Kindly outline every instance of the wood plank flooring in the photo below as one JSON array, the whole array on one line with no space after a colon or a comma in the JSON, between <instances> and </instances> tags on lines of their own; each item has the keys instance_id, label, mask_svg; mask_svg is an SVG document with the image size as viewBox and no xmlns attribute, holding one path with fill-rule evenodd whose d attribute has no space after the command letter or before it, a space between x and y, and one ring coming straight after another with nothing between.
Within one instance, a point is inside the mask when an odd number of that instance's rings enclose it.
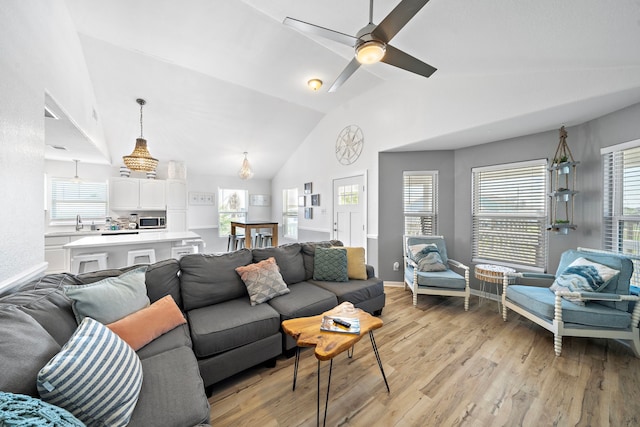
<instances>
[{"instance_id":1,"label":"wood plank flooring","mask_svg":"<svg viewBox=\"0 0 640 427\"><path fill-rule=\"evenodd\" d=\"M497 302L485 300L479 306L477 297L472 297L469 311L464 313L463 298L419 296L417 308L411 305L411 292L400 287L386 287L387 301L382 316L385 325L374 333L391 391L387 392L368 338L364 337L357 345L352 360L345 353L334 359L327 426L640 426L640 359L635 358L631 350L612 340L564 337L562 355L558 359L553 352L553 334L512 312L505 323L497 311ZM316 426L317 361L308 348L301 355L296 390L292 391L294 358L279 357L275 368L256 367L215 385L209 401L211 405L211 424L215 426L258 426L263 427ZM323 361L321 393L325 393L329 363Z\"/></svg>"}]
</instances>

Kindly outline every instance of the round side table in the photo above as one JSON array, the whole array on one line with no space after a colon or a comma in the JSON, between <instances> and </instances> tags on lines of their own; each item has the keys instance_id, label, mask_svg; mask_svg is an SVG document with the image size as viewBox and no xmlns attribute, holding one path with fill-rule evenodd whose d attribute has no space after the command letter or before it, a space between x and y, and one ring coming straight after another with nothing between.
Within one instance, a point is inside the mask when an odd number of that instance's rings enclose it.
<instances>
[{"instance_id":1,"label":"round side table","mask_svg":"<svg viewBox=\"0 0 640 427\"><path fill-rule=\"evenodd\" d=\"M498 312L500 313L501 304L500 285L502 284L505 273L514 273L517 271L512 268L503 266L488 264L477 264L474 269L475 277L481 281L481 293L480 298L484 297L485 293L485 287L487 283L494 284L496 285L496 294L498 305Z\"/></svg>"}]
</instances>

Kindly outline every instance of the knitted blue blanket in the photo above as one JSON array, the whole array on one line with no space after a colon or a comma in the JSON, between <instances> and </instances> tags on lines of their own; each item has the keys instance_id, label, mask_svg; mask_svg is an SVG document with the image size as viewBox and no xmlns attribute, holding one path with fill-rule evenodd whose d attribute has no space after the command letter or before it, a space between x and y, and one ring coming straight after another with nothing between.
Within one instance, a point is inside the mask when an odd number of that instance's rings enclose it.
<instances>
[{"instance_id":1,"label":"knitted blue blanket","mask_svg":"<svg viewBox=\"0 0 640 427\"><path fill-rule=\"evenodd\" d=\"M85 425L66 410L26 395L8 393L0 391L0 426L15 427L22 426L27 427L38 427L42 426L51 427L84 427Z\"/></svg>"}]
</instances>

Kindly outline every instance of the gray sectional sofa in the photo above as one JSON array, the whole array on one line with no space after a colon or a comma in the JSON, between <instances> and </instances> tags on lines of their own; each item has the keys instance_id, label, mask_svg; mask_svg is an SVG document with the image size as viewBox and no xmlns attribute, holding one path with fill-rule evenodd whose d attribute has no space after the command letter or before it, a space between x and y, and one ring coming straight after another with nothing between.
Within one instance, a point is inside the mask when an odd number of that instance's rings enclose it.
<instances>
[{"instance_id":1,"label":"gray sectional sofa","mask_svg":"<svg viewBox=\"0 0 640 427\"><path fill-rule=\"evenodd\" d=\"M209 409L205 388L248 368L266 362L274 362L277 357L295 348L295 342L281 330L281 322L286 319L320 314L347 300L373 314L380 314L385 304L385 296L382 281L375 277L373 269L367 265L367 279L344 282L313 281L314 256L316 247L342 246L337 240L313 243L296 243L273 248L242 249L238 251L216 255L195 254L184 256L180 261L166 260L150 265L146 272L147 295L152 303L167 295L171 295L185 315L187 322L154 340L137 351L142 363L144 376L142 388L130 425L188 426L208 423ZM47 275L0 298L0 390L37 396L35 378L40 368L63 346L78 326L69 301L62 290L63 285L82 285L119 275L135 267L129 267L75 275L65 274ZM252 307L245 285L234 268L265 260L274 256L289 292Z\"/></svg>"}]
</instances>

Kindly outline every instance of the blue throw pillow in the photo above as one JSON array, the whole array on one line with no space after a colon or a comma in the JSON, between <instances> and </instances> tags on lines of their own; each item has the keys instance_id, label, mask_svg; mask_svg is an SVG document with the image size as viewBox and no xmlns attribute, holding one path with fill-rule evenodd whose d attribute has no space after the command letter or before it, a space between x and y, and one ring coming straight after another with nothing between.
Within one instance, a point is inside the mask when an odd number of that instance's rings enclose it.
<instances>
[{"instance_id":1,"label":"blue throw pillow","mask_svg":"<svg viewBox=\"0 0 640 427\"><path fill-rule=\"evenodd\" d=\"M447 267L444 264L439 252L436 244L428 244L418 252L415 255L415 261L418 266L418 271L426 272L441 271L446 271Z\"/></svg>"},{"instance_id":2,"label":"blue throw pillow","mask_svg":"<svg viewBox=\"0 0 640 427\"><path fill-rule=\"evenodd\" d=\"M51 359L40 371L37 378L37 388L42 399L54 405L63 407L89 426L107 426L114 427L127 425L135 408L141 388L143 377L142 364L134 350L113 332L96 320L86 317L58 354Z\"/></svg>"},{"instance_id":3,"label":"blue throw pillow","mask_svg":"<svg viewBox=\"0 0 640 427\"><path fill-rule=\"evenodd\" d=\"M578 258L569 265L555 280L549 289L553 292L559 291L580 292L599 292L605 288L611 280L616 277L619 271L598 263L582 258ZM578 305L585 305L584 301L580 298L568 297L562 297Z\"/></svg>"},{"instance_id":4,"label":"blue throw pillow","mask_svg":"<svg viewBox=\"0 0 640 427\"><path fill-rule=\"evenodd\" d=\"M315 251L314 262L314 267L313 280L326 281L345 282L349 280L348 274L347 261L347 250L343 248L325 248L317 247Z\"/></svg>"}]
</instances>

